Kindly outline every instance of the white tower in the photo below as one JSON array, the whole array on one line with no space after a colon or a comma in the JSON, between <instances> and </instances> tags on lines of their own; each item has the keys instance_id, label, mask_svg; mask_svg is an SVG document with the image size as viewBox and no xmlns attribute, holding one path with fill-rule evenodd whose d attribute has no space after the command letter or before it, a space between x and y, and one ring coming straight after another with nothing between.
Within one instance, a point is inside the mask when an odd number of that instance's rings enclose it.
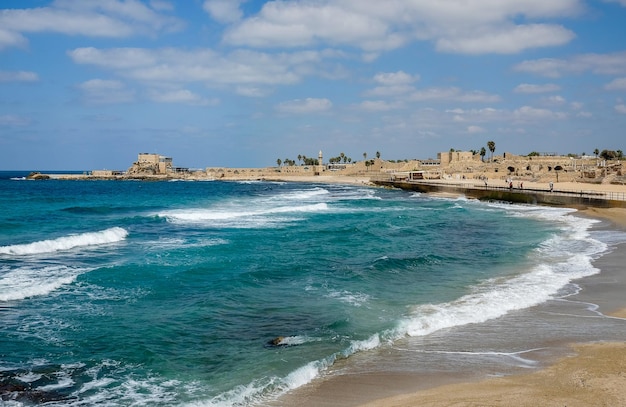
<instances>
[{"instance_id":1,"label":"white tower","mask_svg":"<svg viewBox=\"0 0 626 407\"><path fill-rule=\"evenodd\" d=\"M318 156L318 172L320 175L323 171L323 155L321 150L320 149Z\"/></svg>"}]
</instances>

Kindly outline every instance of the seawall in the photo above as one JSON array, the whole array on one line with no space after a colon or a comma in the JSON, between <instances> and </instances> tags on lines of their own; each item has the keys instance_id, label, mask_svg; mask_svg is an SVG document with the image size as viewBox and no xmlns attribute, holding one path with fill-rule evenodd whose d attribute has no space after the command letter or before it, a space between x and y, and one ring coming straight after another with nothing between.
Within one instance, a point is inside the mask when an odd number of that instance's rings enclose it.
<instances>
[{"instance_id":1,"label":"seawall","mask_svg":"<svg viewBox=\"0 0 626 407\"><path fill-rule=\"evenodd\" d=\"M379 180L374 179L370 181L376 185L425 193L451 193L465 196L471 198L488 201L500 201L516 203L537 204L555 206L583 207L626 208L626 196L622 194L610 194L599 192L568 191L532 189L508 188L504 187L443 183L423 181L401 181Z\"/></svg>"}]
</instances>

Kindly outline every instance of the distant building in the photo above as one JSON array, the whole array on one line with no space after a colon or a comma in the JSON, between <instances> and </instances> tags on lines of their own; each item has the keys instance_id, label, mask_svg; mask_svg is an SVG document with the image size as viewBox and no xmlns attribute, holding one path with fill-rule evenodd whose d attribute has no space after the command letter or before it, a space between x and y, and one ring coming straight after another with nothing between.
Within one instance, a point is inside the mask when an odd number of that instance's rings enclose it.
<instances>
[{"instance_id":1,"label":"distant building","mask_svg":"<svg viewBox=\"0 0 626 407\"><path fill-rule=\"evenodd\" d=\"M154 167L157 174L166 174L172 171L173 167L172 158L152 153L138 153L138 163L141 167L146 165Z\"/></svg>"},{"instance_id":2,"label":"distant building","mask_svg":"<svg viewBox=\"0 0 626 407\"><path fill-rule=\"evenodd\" d=\"M446 152L438 153L438 158L442 167L447 167L450 163L466 161L471 161L475 160L474 153L470 151L452 151Z\"/></svg>"}]
</instances>

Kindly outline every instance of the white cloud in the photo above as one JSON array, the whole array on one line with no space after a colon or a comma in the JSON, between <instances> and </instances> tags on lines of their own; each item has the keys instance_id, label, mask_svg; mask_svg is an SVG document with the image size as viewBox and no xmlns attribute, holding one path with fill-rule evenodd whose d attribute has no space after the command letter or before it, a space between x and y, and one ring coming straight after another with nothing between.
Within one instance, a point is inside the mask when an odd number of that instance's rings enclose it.
<instances>
[{"instance_id":1,"label":"white cloud","mask_svg":"<svg viewBox=\"0 0 626 407\"><path fill-rule=\"evenodd\" d=\"M404 85L416 82L420 79L419 75L411 75L401 71L396 72L386 73L379 73L375 75L374 80L375 81L383 85L390 86Z\"/></svg>"},{"instance_id":2,"label":"white cloud","mask_svg":"<svg viewBox=\"0 0 626 407\"><path fill-rule=\"evenodd\" d=\"M615 110L619 113L622 114L626 114L626 105L624 104L619 104L615 106Z\"/></svg>"},{"instance_id":3,"label":"white cloud","mask_svg":"<svg viewBox=\"0 0 626 407\"><path fill-rule=\"evenodd\" d=\"M38 76L35 72L21 71L0 71L0 82L35 82L39 80Z\"/></svg>"},{"instance_id":4,"label":"white cloud","mask_svg":"<svg viewBox=\"0 0 626 407\"><path fill-rule=\"evenodd\" d=\"M157 13L168 3L162 2L154 3L158 6L154 10L138 0L109 0L105 1L57 0L49 7L43 7L23 9L8 9L0 10L0 49L10 46L22 46L28 43L24 34L46 32L93 37L121 38L136 35L151 35L158 32L180 30L183 24L179 19Z\"/></svg>"},{"instance_id":5,"label":"white cloud","mask_svg":"<svg viewBox=\"0 0 626 407\"><path fill-rule=\"evenodd\" d=\"M150 0L149 4L151 5L149 6L155 10L162 11L173 11L175 6L171 3L167 1L157 0Z\"/></svg>"},{"instance_id":6,"label":"white cloud","mask_svg":"<svg viewBox=\"0 0 626 407\"><path fill-rule=\"evenodd\" d=\"M257 47L299 47L320 44L343 45L355 47L365 51L369 58L381 51L396 49L414 40L433 41L439 51L475 54L492 53L514 53L531 48L562 45L574 39L574 33L560 25L544 23L545 19L570 17L582 13L585 4L580 0L513 0L498 2L487 0L437 2L430 0L387 0L383 2L365 2L361 0L319 0L314 2L308 1L269 1L265 3L259 13L244 19L231 27L224 36L224 41L230 44ZM518 20L524 20L526 24L519 24Z\"/></svg>"},{"instance_id":7,"label":"white cloud","mask_svg":"<svg viewBox=\"0 0 626 407\"><path fill-rule=\"evenodd\" d=\"M559 95L552 95L554 96L550 96L543 99L544 103L548 105L562 105L566 103L566 99L563 97Z\"/></svg>"},{"instance_id":8,"label":"white cloud","mask_svg":"<svg viewBox=\"0 0 626 407\"><path fill-rule=\"evenodd\" d=\"M517 71L525 72L547 77L557 78L568 74L590 72L595 74L612 75L622 75L626 74L626 51L606 54L595 54L595 53L575 55L567 59L555 59L549 58L524 61L513 68Z\"/></svg>"},{"instance_id":9,"label":"white cloud","mask_svg":"<svg viewBox=\"0 0 626 407\"><path fill-rule=\"evenodd\" d=\"M206 99L186 89L178 89L176 90L161 91L153 90L149 91L149 97L152 101L160 103L181 103L191 105L203 106L212 105L217 105L220 101Z\"/></svg>"},{"instance_id":10,"label":"white cloud","mask_svg":"<svg viewBox=\"0 0 626 407\"><path fill-rule=\"evenodd\" d=\"M83 101L89 104L108 104L127 103L133 101L135 96L133 91L126 89L125 85L120 81L114 80L92 79L79 84L77 87L82 93Z\"/></svg>"},{"instance_id":11,"label":"white cloud","mask_svg":"<svg viewBox=\"0 0 626 407\"><path fill-rule=\"evenodd\" d=\"M211 15L214 20L224 23L230 23L238 21L242 18L243 14L239 7L240 7L241 0L205 0L203 6L204 10Z\"/></svg>"},{"instance_id":12,"label":"white cloud","mask_svg":"<svg viewBox=\"0 0 626 407\"><path fill-rule=\"evenodd\" d=\"M7 30L0 27L0 51L6 48L13 47L25 47L28 42L24 36L19 33L12 31Z\"/></svg>"},{"instance_id":13,"label":"white cloud","mask_svg":"<svg viewBox=\"0 0 626 407\"><path fill-rule=\"evenodd\" d=\"M605 85L605 89L610 90L626 90L626 77L621 77L623 78L617 78Z\"/></svg>"},{"instance_id":14,"label":"white cloud","mask_svg":"<svg viewBox=\"0 0 626 407\"><path fill-rule=\"evenodd\" d=\"M259 97L263 97L267 96L271 92L267 89L251 86L236 86L236 93L242 96L258 98Z\"/></svg>"},{"instance_id":15,"label":"white cloud","mask_svg":"<svg viewBox=\"0 0 626 407\"><path fill-rule=\"evenodd\" d=\"M324 51L306 51L272 54L246 50L238 50L227 54L221 55L209 49L175 49L171 48L161 49L117 48L107 49L79 48L67 52L74 63L93 65L104 69L111 70L121 76L149 83L183 83L200 82L210 85L230 85L252 87L260 85L289 85L297 83L306 75L315 75L325 77L334 75L325 71L325 58L343 58L342 54Z\"/></svg>"},{"instance_id":16,"label":"white cloud","mask_svg":"<svg viewBox=\"0 0 626 407\"><path fill-rule=\"evenodd\" d=\"M377 100L375 101L363 101L359 106L360 109L367 111L388 111L397 109L403 106L397 103L390 103L385 101Z\"/></svg>"},{"instance_id":17,"label":"white cloud","mask_svg":"<svg viewBox=\"0 0 626 407\"><path fill-rule=\"evenodd\" d=\"M488 107L490 108L474 109L450 109L445 111L445 113L454 115L452 121L461 123L466 122L482 123L506 120L510 115L505 111Z\"/></svg>"},{"instance_id":18,"label":"white cloud","mask_svg":"<svg viewBox=\"0 0 626 407\"><path fill-rule=\"evenodd\" d=\"M473 91L467 92L455 87L448 87L446 88L431 88L419 90L416 91L409 96L409 100L414 101L448 101L480 103L491 103L501 101L499 96L480 91Z\"/></svg>"},{"instance_id":19,"label":"white cloud","mask_svg":"<svg viewBox=\"0 0 626 407\"><path fill-rule=\"evenodd\" d=\"M332 108L332 102L325 98L317 99L319 98L308 98L304 99L297 99L281 103L275 107L279 112L286 113L296 113L300 114L305 113L316 113L328 111Z\"/></svg>"},{"instance_id":20,"label":"white cloud","mask_svg":"<svg viewBox=\"0 0 626 407\"><path fill-rule=\"evenodd\" d=\"M373 78L375 82L381 85L367 91L363 94L366 96L385 97L403 95L415 91L415 89L411 84L417 81L420 79L419 75L410 75L402 71L387 73L378 73Z\"/></svg>"},{"instance_id":21,"label":"white cloud","mask_svg":"<svg viewBox=\"0 0 626 407\"><path fill-rule=\"evenodd\" d=\"M554 92L560 90L560 86L553 84L528 84L524 83L517 86L513 91L517 93L530 94L545 93Z\"/></svg>"},{"instance_id":22,"label":"white cloud","mask_svg":"<svg viewBox=\"0 0 626 407\"><path fill-rule=\"evenodd\" d=\"M484 133L485 131L483 127L477 126L472 125L467 127L467 132L471 134Z\"/></svg>"},{"instance_id":23,"label":"white cloud","mask_svg":"<svg viewBox=\"0 0 626 407\"><path fill-rule=\"evenodd\" d=\"M506 54L518 53L527 49L563 45L571 41L576 36L573 32L561 26L541 24L522 25L503 27L496 27L489 30L475 30L478 32L456 37L445 37L436 41L436 46L439 51L468 54L483 54L487 53Z\"/></svg>"},{"instance_id":24,"label":"white cloud","mask_svg":"<svg viewBox=\"0 0 626 407\"><path fill-rule=\"evenodd\" d=\"M513 117L518 120L523 121L551 120L557 119L560 120L567 118L567 113L559 112L555 112L551 110L547 109L543 109L535 108L528 106L523 106L513 112Z\"/></svg>"}]
</instances>

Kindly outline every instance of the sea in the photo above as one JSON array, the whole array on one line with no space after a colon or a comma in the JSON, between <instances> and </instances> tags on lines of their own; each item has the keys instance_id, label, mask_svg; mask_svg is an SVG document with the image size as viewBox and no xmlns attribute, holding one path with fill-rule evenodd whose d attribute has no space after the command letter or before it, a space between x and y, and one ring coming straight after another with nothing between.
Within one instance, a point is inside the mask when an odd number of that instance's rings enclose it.
<instances>
[{"instance_id":1,"label":"sea","mask_svg":"<svg viewBox=\"0 0 626 407\"><path fill-rule=\"evenodd\" d=\"M512 369L534 368L538 361L532 356L547 344L561 341L624 338L624 322L603 316L594 304L571 300L581 289L580 281L600 273L593 262L626 241L624 231L595 228L598 221L579 216L571 209L437 197L414 192L357 185L252 181L26 181L27 172L0 172L0 405L21 406L44 403L48 406L277 406L283 396L329 376L351 372L400 369L406 371L482 371L489 375L505 374Z\"/></svg>"}]
</instances>

